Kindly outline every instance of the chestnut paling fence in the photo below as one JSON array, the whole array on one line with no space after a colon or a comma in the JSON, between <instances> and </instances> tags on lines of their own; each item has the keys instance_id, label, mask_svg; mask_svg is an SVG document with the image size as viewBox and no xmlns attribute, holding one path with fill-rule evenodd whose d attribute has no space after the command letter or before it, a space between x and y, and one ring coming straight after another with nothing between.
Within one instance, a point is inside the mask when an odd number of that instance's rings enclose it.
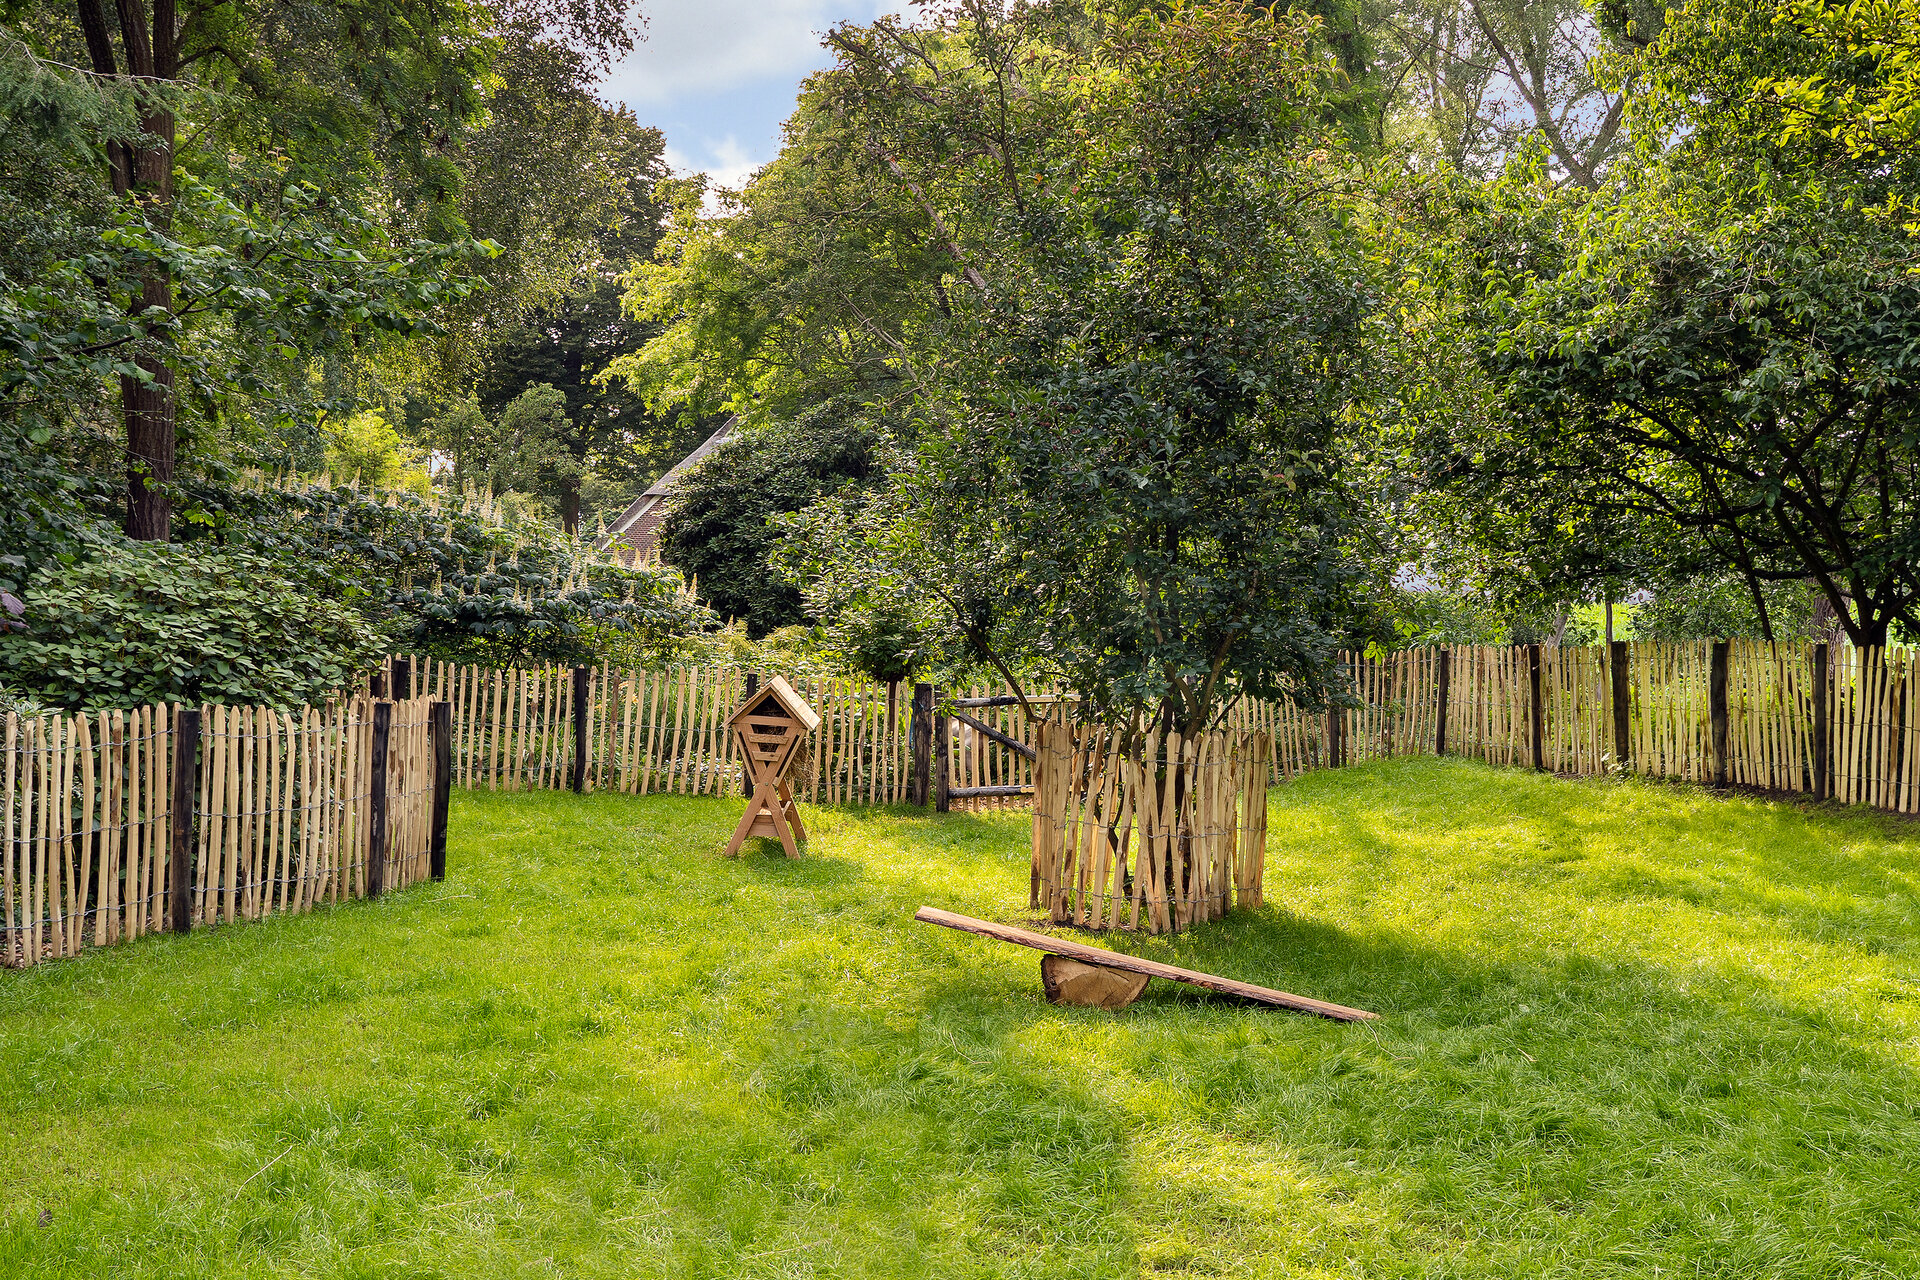
<instances>
[{"instance_id":1,"label":"chestnut paling fence","mask_svg":"<svg viewBox=\"0 0 1920 1280\"><path fill-rule=\"evenodd\" d=\"M1470 646L1342 655L1349 704L1331 712L1309 712L1286 702L1243 701L1229 708L1219 728L1271 738L1269 780L1376 758L1442 753L1574 775L1620 772L1810 795L1907 812L1920 811L1920 716L1910 693L1920 679L1920 649L1705 641L1685 644L1619 643L1607 647ZM741 783L740 764L724 722L755 676L728 668L497 670L399 659L393 669L409 694L451 702L455 780L462 786L735 794ZM1039 731L1002 686L947 690L801 677L790 680L822 716L796 768L796 796L815 803L932 803L948 793L1000 803L1031 795ZM1049 691L1042 705L1052 709L1072 698Z\"/></svg>"},{"instance_id":2,"label":"chestnut paling fence","mask_svg":"<svg viewBox=\"0 0 1920 1280\"><path fill-rule=\"evenodd\" d=\"M454 784L485 789L560 789L703 795L740 794L744 779L738 749L725 723L757 676L734 668L685 666L658 670L598 668L496 669L409 658L390 660L387 677L397 692L450 702ZM795 798L819 804L915 802L912 686L875 684L858 678L789 676L789 683L822 717L800 750L792 776ZM962 788L1030 788L1032 763L957 722L949 751L950 777ZM1028 735L1017 707L998 706L972 712L1008 737ZM980 687L948 692L983 700L1005 691Z\"/></svg>"},{"instance_id":3,"label":"chestnut paling fence","mask_svg":"<svg viewBox=\"0 0 1920 1280\"><path fill-rule=\"evenodd\" d=\"M401 699L355 698L293 712L241 707L150 707L82 716L7 717L0 721L0 964L22 965L167 929L241 920L379 892L433 873L443 852L448 787L608 789L631 793L740 794L741 764L724 722L754 676L729 668L496 670L396 658L375 679ZM1218 732L1261 742L1267 782L1367 759L1442 752L1578 775L1616 771L1801 794L1909 813L1920 812L1920 651L1735 641L1574 647L1465 647L1344 655L1351 705L1316 714L1285 703L1243 702L1230 708ZM804 677L793 682L822 715L796 772L796 795L814 803L1024 803L1047 768L1040 731L999 687L952 691ZM1035 882L1079 920L1115 921L1122 886L1128 918L1158 910L1115 850L1061 862L1084 842L1035 830ZM1230 862L1186 904L1189 869L1161 885L1171 928L1184 910L1204 920L1238 892L1246 864ZM1116 805L1142 804L1113 765L1080 773L1069 803L1103 816L1110 779ZM1250 778L1240 778L1234 848L1245 848ZM1054 693L1052 722L1066 723L1072 698ZM1204 819L1166 816L1152 818L1171 831Z\"/></svg>"},{"instance_id":4,"label":"chestnut paling fence","mask_svg":"<svg viewBox=\"0 0 1920 1280\"><path fill-rule=\"evenodd\" d=\"M1178 733L1132 735L1103 727L1075 724L1063 717L1038 726L1030 906L1046 909L1052 922L1094 928L1126 928L1152 933L1175 932L1222 916L1235 906L1257 906L1261 903L1272 739L1266 732L1225 729L1184 737Z\"/></svg>"},{"instance_id":5,"label":"chestnut paling fence","mask_svg":"<svg viewBox=\"0 0 1920 1280\"><path fill-rule=\"evenodd\" d=\"M445 791L437 786L429 703L356 698L293 712L251 707L158 705L86 715L7 716L0 723L0 965L19 967L160 931L247 920L403 887L428 876L444 858Z\"/></svg>"}]
</instances>

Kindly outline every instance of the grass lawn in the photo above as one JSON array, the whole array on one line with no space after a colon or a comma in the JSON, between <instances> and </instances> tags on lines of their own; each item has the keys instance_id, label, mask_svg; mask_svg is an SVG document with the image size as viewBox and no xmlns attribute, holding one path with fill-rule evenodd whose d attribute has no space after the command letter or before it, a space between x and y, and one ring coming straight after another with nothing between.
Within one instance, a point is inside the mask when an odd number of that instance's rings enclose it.
<instances>
[{"instance_id":1,"label":"grass lawn","mask_svg":"<svg viewBox=\"0 0 1920 1280\"><path fill-rule=\"evenodd\" d=\"M1920 1267L1920 827L1861 813L1825 813L1638 782L1572 782L1418 758L1312 776L1275 793L1266 908L1173 940L1107 938L1126 950L1382 1012L1360 1027L1220 1002L1160 983L1123 1015L1047 1007L1035 953L910 922L922 902L1025 924L1026 816L809 809L811 856L717 859L739 800L457 794L449 879L374 904L136 944L0 978L0 1276L638 1277L1231 1275L1913 1277Z\"/></svg>"}]
</instances>

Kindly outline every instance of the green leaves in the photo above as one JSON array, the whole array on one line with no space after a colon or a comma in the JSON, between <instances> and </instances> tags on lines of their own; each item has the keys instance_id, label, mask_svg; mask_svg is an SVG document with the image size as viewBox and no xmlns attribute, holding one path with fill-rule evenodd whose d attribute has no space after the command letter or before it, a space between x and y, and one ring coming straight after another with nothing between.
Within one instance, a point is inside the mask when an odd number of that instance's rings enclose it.
<instances>
[{"instance_id":1,"label":"green leaves","mask_svg":"<svg viewBox=\"0 0 1920 1280\"><path fill-rule=\"evenodd\" d=\"M870 171L920 208L927 234L945 251L946 308L912 337L917 440L906 434L881 514L844 523L841 562L818 570L868 633L906 635L924 601L940 601L970 656L1006 669L1041 667L1091 700L1088 712L1123 720L1143 714L1192 731L1239 692L1320 700L1343 613L1345 508L1333 479L1335 422L1365 365L1364 330L1374 300L1345 210L1311 19L1226 8L1091 14L1072 24L1039 12L1003 17L985 5L956 5L937 36L887 25L836 34L841 64L828 80L854 134L867 134Z\"/></svg>"},{"instance_id":2,"label":"green leaves","mask_svg":"<svg viewBox=\"0 0 1920 1280\"><path fill-rule=\"evenodd\" d=\"M0 642L0 682L51 706L69 709L131 707L157 702L219 702L292 708L325 700L373 662L383 650L380 636L361 616L287 578L269 558L243 551L129 542L106 548L86 561L45 566L24 588L23 632Z\"/></svg>"}]
</instances>

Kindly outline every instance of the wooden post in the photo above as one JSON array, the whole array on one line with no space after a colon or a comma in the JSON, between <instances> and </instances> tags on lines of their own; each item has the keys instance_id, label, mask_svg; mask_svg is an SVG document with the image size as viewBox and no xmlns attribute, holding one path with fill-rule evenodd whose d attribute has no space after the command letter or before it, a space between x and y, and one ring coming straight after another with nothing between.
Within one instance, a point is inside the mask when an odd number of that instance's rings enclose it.
<instances>
[{"instance_id":1,"label":"wooden post","mask_svg":"<svg viewBox=\"0 0 1920 1280\"><path fill-rule=\"evenodd\" d=\"M1527 645L1530 692L1530 735L1533 767L1540 772L1545 768L1544 745L1544 710L1542 696L1542 669L1541 646L1537 644Z\"/></svg>"},{"instance_id":2,"label":"wooden post","mask_svg":"<svg viewBox=\"0 0 1920 1280\"><path fill-rule=\"evenodd\" d=\"M1811 668L1813 699L1813 792L1815 801L1824 801L1830 798L1830 747L1831 729L1829 721L1829 645L1817 643L1814 647Z\"/></svg>"},{"instance_id":3,"label":"wooden post","mask_svg":"<svg viewBox=\"0 0 1920 1280\"><path fill-rule=\"evenodd\" d=\"M571 685L573 755L571 788L575 794L583 794L585 790L588 765L588 707L590 688L590 668L576 665L572 670Z\"/></svg>"},{"instance_id":4,"label":"wooden post","mask_svg":"<svg viewBox=\"0 0 1920 1280\"><path fill-rule=\"evenodd\" d=\"M1339 768L1345 765L1344 709L1340 706L1337 696L1338 690L1330 689L1325 731L1326 751L1326 765L1330 768ZM1351 682L1340 679L1346 673L1346 665L1343 661L1336 664L1336 684Z\"/></svg>"},{"instance_id":5,"label":"wooden post","mask_svg":"<svg viewBox=\"0 0 1920 1280\"><path fill-rule=\"evenodd\" d=\"M429 722L434 764L434 783L429 853L430 875L434 881L444 880L446 867L446 841L452 772L452 737L451 702L435 701L429 706Z\"/></svg>"},{"instance_id":6,"label":"wooden post","mask_svg":"<svg viewBox=\"0 0 1920 1280\"><path fill-rule=\"evenodd\" d=\"M378 699L386 699L388 692L387 669L387 662L384 658L380 665L371 672L368 678L368 693L371 698Z\"/></svg>"},{"instance_id":7,"label":"wooden post","mask_svg":"<svg viewBox=\"0 0 1920 1280\"><path fill-rule=\"evenodd\" d=\"M911 757L911 773L908 802L924 808L930 801L930 776L933 734L932 715L932 684L924 682L916 682L913 687L909 730Z\"/></svg>"},{"instance_id":8,"label":"wooden post","mask_svg":"<svg viewBox=\"0 0 1920 1280\"><path fill-rule=\"evenodd\" d=\"M1633 755L1629 721L1630 699L1628 646L1626 641L1612 641L1609 645L1611 707L1612 714L1615 766L1622 771L1630 769Z\"/></svg>"},{"instance_id":9,"label":"wooden post","mask_svg":"<svg viewBox=\"0 0 1920 1280\"><path fill-rule=\"evenodd\" d=\"M173 715L172 791L170 813L169 926L173 932L187 933L192 927L193 888L191 884L193 853L197 840L194 815L198 786L198 750L201 728L201 711L177 708Z\"/></svg>"},{"instance_id":10,"label":"wooden post","mask_svg":"<svg viewBox=\"0 0 1920 1280\"><path fill-rule=\"evenodd\" d=\"M748 672L745 677L745 691L743 703L750 702L759 689L761 676L756 672ZM747 798L752 798L754 786L750 768L743 759L742 776L742 795Z\"/></svg>"},{"instance_id":11,"label":"wooden post","mask_svg":"<svg viewBox=\"0 0 1920 1280\"><path fill-rule=\"evenodd\" d=\"M390 663L390 687L393 698L397 700L405 700L411 698L411 660L406 658L393 658Z\"/></svg>"},{"instance_id":12,"label":"wooden post","mask_svg":"<svg viewBox=\"0 0 1920 1280\"><path fill-rule=\"evenodd\" d=\"M1713 785L1720 789L1728 785L1729 771L1729 697L1729 641L1721 640L1712 643L1710 661L1709 705L1713 760Z\"/></svg>"},{"instance_id":13,"label":"wooden post","mask_svg":"<svg viewBox=\"0 0 1920 1280\"><path fill-rule=\"evenodd\" d=\"M1437 696L1436 755L1444 756L1447 751L1447 727L1449 708L1451 672L1451 651L1443 647L1437 653Z\"/></svg>"},{"instance_id":14,"label":"wooden post","mask_svg":"<svg viewBox=\"0 0 1920 1280\"><path fill-rule=\"evenodd\" d=\"M383 700L375 703L373 709L370 773L369 828L367 836L366 896L370 899L378 898L383 893L389 839L387 762L392 709L392 702Z\"/></svg>"},{"instance_id":15,"label":"wooden post","mask_svg":"<svg viewBox=\"0 0 1920 1280\"><path fill-rule=\"evenodd\" d=\"M951 730L949 718L944 714L937 714L932 717L933 739L933 770L935 789L935 812L945 813L950 811L949 790L950 740ZM929 701L937 700L937 691L929 690Z\"/></svg>"}]
</instances>

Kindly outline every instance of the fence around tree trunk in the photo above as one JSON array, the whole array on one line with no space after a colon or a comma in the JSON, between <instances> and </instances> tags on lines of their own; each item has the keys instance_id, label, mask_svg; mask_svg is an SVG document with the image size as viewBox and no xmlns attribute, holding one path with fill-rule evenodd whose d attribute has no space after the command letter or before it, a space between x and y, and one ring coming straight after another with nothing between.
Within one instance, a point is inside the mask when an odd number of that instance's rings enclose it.
<instances>
[{"instance_id":1,"label":"fence around tree trunk","mask_svg":"<svg viewBox=\"0 0 1920 1280\"><path fill-rule=\"evenodd\" d=\"M1060 719L1039 725L1033 819L1031 905L1045 908L1054 923L1172 933L1222 916L1235 906L1259 906L1264 873L1267 795L1272 752L1272 737L1261 731L1216 730L1183 739L1179 733L1132 735Z\"/></svg>"},{"instance_id":2,"label":"fence around tree trunk","mask_svg":"<svg viewBox=\"0 0 1920 1280\"><path fill-rule=\"evenodd\" d=\"M434 712L427 699L395 702L360 697L293 713L257 707L154 706L86 715L8 716L0 724L0 965L19 967L160 931L247 920L401 888L444 870L445 790L433 739Z\"/></svg>"}]
</instances>

